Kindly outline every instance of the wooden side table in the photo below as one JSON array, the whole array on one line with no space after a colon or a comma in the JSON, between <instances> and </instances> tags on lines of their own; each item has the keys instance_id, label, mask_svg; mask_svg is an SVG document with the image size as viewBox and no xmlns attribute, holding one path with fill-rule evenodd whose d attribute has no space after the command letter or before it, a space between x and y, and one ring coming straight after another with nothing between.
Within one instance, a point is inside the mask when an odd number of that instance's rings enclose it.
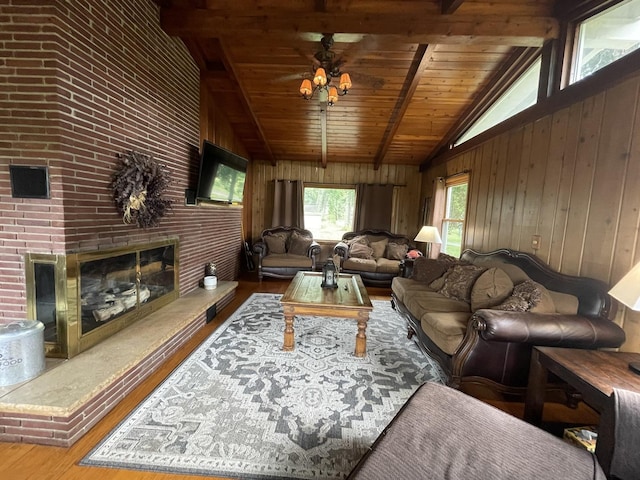
<instances>
[{"instance_id":1,"label":"wooden side table","mask_svg":"<svg viewBox=\"0 0 640 480\"><path fill-rule=\"evenodd\" d=\"M580 392L585 402L601 414L598 430L602 433L611 426L613 421L610 410L605 410L615 387L640 393L640 375L632 372L628 366L629 362L640 362L640 354L636 353L547 347L533 347L530 372L525 404L524 419L535 425L540 425L544 406L544 394L548 373L552 372ZM612 435L602 435L596 443L596 455L600 464L608 475L614 445Z\"/></svg>"}]
</instances>

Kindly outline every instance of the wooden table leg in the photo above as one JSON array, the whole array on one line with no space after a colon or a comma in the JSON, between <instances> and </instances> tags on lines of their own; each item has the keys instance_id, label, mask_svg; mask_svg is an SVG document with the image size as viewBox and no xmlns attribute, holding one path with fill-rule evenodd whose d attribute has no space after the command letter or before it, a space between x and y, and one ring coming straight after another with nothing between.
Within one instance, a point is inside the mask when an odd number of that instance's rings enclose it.
<instances>
[{"instance_id":1,"label":"wooden table leg","mask_svg":"<svg viewBox=\"0 0 640 480\"><path fill-rule=\"evenodd\" d=\"M284 317L285 324L284 335L283 351L294 351L294 327L293 329L294 322L294 312L285 312Z\"/></svg>"},{"instance_id":2,"label":"wooden table leg","mask_svg":"<svg viewBox=\"0 0 640 480\"><path fill-rule=\"evenodd\" d=\"M364 357L366 354L366 330L367 324L369 317L368 313L363 313L358 315L357 322L357 328L358 330L356 335L355 350L354 355L357 357Z\"/></svg>"},{"instance_id":3,"label":"wooden table leg","mask_svg":"<svg viewBox=\"0 0 640 480\"><path fill-rule=\"evenodd\" d=\"M545 397L545 392L548 374L548 370L540 363L538 350L533 348L532 352L529 377L525 401L524 420L534 425L538 426L541 424Z\"/></svg>"}]
</instances>

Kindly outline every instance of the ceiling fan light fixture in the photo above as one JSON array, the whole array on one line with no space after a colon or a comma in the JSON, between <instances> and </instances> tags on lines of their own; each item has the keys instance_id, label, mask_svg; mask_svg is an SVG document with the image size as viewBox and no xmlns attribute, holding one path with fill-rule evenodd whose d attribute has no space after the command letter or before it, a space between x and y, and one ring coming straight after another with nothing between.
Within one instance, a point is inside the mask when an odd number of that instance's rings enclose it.
<instances>
[{"instance_id":1,"label":"ceiling fan light fixture","mask_svg":"<svg viewBox=\"0 0 640 480\"><path fill-rule=\"evenodd\" d=\"M336 87L334 86L330 86L329 88L328 95L328 99L329 105L332 105L338 101L338 92Z\"/></svg>"},{"instance_id":2,"label":"ceiling fan light fixture","mask_svg":"<svg viewBox=\"0 0 640 480\"><path fill-rule=\"evenodd\" d=\"M306 98L310 97L313 91L311 81L308 79L304 79L301 85L299 90L301 94L302 95Z\"/></svg>"},{"instance_id":3,"label":"ceiling fan light fixture","mask_svg":"<svg viewBox=\"0 0 640 480\"><path fill-rule=\"evenodd\" d=\"M315 85L322 86L326 85L327 83L327 77L324 68L320 67L316 70L313 81Z\"/></svg>"},{"instance_id":4,"label":"ceiling fan light fixture","mask_svg":"<svg viewBox=\"0 0 640 480\"><path fill-rule=\"evenodd\" d=\"M343 73L340 77L340 83L339 81L340 90L342 90L345 94L352 86L352 84L349 73Z\"/></svg>"}]
</instances>

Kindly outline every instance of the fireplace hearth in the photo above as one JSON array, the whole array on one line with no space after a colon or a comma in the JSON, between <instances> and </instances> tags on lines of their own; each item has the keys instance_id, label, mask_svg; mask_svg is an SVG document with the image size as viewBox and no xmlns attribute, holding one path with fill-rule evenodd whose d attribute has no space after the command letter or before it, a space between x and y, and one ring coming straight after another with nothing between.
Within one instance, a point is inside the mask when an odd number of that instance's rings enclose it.
<instances>
[{"instance_id":1,"label":"fireplace hearth","mask_svg":"<svg viewBox=\"0 0 640 480\"><path fill-rule=\"evenodd\" d=\"M134 322L178 298L178 239L171 239L142 245L121 247L113 249L67 255L30 253L25 256L25 273L27 284L27 313L30 319L40 320L45 326L45 351L47 356L69 358L93 346Z\"/></svg>"}]
</instances>

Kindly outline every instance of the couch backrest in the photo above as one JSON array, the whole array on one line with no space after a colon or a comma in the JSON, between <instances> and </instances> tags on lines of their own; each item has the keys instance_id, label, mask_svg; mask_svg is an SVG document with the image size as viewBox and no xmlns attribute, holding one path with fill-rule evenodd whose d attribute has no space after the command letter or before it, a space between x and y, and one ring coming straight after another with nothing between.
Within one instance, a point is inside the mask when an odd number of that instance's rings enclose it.
<instances>
[{"instance_id":1,"label":"couch backrest","mask_svg":"<svg viewBox=\"0 0 640 480\"><path fill-rule=\"evenodd\" d=\"M567 275L555 271L536 257L526 253L505 248L485 253L481 253L470 249L464 250L460 259L476 264L495 262L514 264L520 268L533 280L543 285L549 290L570 294L578 298L578 313L586 316L607 318L612 319L615 315L615 306L607 292L609 288L606 283L592 278Z\"/></svg>"},{"instance_id":2,"label":"couch backrest","mask_svg":"<svg viewBox=\"0 0 640 480\"><path fill-rule=\"evenodd\" d=\"M307 236L313 238L313 233L308 230L296 227L282 226L270 228L262 231L261 236L262 240L266 235L272 235L280 233L285 233L287 238L289 237L292 232L296 231L303 235L303 236Z\"/></svg>"},{"instance_id":3,"label":"couch backrest","mask_svg":"<svg viewBox=\"0 0 640 480\"><path fill-rule=\"evenodd\" d=\"M345 243L358 236L364 235L368 237L370 241L377 241L386 238L396 243L408 245L410 250L416 247L409 238L383 230L366 229L361 231L348 232L343 235L342 240Z\"/></svg>"}]
</instances>

